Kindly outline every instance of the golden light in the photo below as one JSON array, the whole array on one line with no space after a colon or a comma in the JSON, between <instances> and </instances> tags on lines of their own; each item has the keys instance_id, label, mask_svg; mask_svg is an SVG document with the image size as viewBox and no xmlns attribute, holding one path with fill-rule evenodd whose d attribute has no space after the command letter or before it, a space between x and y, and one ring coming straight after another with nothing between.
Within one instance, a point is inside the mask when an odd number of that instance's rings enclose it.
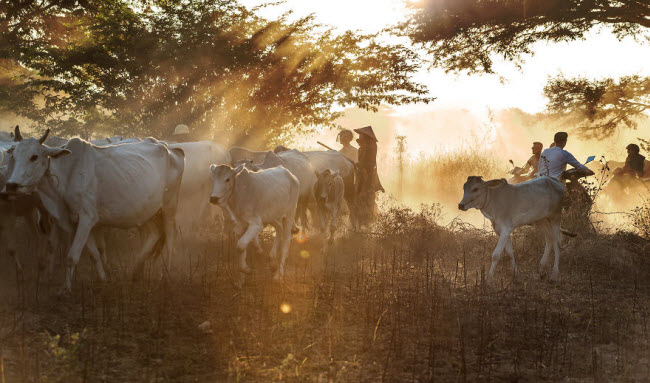
<instances>
[{"instance_id":1,"label":"golden light","mask_svg":"<svg viewBox=\"0 0 650 383\"><path fill-rule=\"evenodd\" d=\"M287 314L291 312L292 308L288 303L285 302L280 305L280 311L285 314Z\"/></svg>"},{"instance_id":2,"label":"golden light","mask_svg":"<svg viewBox=\"0 0 650 383\"><path fill-rule=\"evenodd\" d=\"M295 235L295 239L297 243L302 244L304 244L307 240L307 234L302 231L299 232L299 233Z\"/></svg>"},{"instance_id":3,"label":"golden light","mask_svg":"<svg viewBox=\"0 0 650 383\"><path fill-rule=\"evenodd\" d=\"M305 250L301 250L300 252L300 256L304 259L308 259L310 256L310 255L309 251Z\"/></svg>"}]
</instances>

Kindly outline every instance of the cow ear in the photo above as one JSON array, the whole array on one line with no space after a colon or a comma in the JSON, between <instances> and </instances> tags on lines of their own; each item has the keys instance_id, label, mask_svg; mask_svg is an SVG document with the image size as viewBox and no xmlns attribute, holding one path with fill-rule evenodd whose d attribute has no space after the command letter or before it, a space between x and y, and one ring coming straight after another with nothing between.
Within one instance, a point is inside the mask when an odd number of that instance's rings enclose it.
<instances>
[{"instance_id":1,"label":"cow ear","mask_svg":"<svg viewBox=\"0 0 650 383\"><path fill-rule=\"evenodd\" d=\"M216 164L212 164L210 167L210 171L213 172L214 172L217 166Z\"/></svg>"},{"instance_id":2,"label":"cow ear","mask_svg":"<svg viewBox=\"0 0 650 383\"><path fill-rule=\"evenodd\" d=\"M46 153L48 157L57 159L56 158L64 156L70 154L71 152L70 150L61 148L49 148L47 152Z\"/></svg>"},{"instance_id":3,"label":"cow ear","mask_svg":"<svg viewBox=\"0 0 650 383\"><path fill-rule=\"evenodd\" d=\"M20 125L16 125L15 129L14 130L14 140L15 142L19 142L22 141L23 138L20 131L19 126Z\"/></svg>"}]
</instances>

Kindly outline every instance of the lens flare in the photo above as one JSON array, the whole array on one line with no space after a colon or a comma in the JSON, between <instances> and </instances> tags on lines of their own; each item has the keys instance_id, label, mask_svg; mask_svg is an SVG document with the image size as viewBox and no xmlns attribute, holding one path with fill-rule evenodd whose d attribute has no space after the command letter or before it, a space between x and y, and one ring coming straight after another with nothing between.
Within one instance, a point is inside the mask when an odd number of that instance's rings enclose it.
<instances>
[{"instance_id":1,"label":"lens flare","mask_svg":"<svg viewBox=\"0 0 650 383\"><path fill-rule=\"evenodd\" d=\"M308 259L310 256L310 255L309 251L305 250L301 250L300 252L300 256L304 259Z\"/></svg>"},{"instance_id":2,"label":"lens flare","mask_svg":"<svg viewBox=\"0 0 650 383\"><path fill-rule=\"evenodd\" d=\"M304 244L307 240L307 235L302 231L295 235L295 239L297 243L302 244Z\"/></svg>"},{"instance_id":3,"label":"lens flare","mask_svg":"<svg viewBox=\"0 0 650 383\"><path fill-rule=\"evenodd\" d=\"M280 311L285 314L287 314L291 312L292 308L288 303L285 302L280 305Z\"/></svg>"}]
</instances>

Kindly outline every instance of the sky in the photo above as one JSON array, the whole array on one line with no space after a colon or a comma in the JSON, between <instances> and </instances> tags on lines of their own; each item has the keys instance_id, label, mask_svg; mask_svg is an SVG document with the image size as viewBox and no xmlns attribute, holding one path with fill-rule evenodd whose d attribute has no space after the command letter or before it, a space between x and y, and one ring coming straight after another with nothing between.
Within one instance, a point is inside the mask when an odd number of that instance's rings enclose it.
<instances>
[{"instance_id":1,"label":"sky","mask_svg":"<svg viewBox=\"0 0 650 383\"><path fill-rule=\"evenodd\" d=\"M495 70L499 75L464 75L448 74L440 69L424 69L415 75L415 80L427 86L431 95L436 97L434 103L386 107L377 115L352 110L338 122L341 126L352 128L372 124L380 140L386 145L384 149L391 152L397 134L406 135L410 153L415 156L422 153L429 154L461 146L475 133L484 128L490 113L515 107L529 113L544 112L546 101L541 92L549 77L562 73L568 77L581 76L592 78L616 77L635 74L650 76L650 45L642 45L630 38L619 41L607 30L591 32L586 40L568 43L549 44L539 43L534 46L534 55L527 58L521 69L508 62L495 60ZM356 30L367 33L374 33L406 19L410 11L405 0L285 0L281 5L263 8L260 12L262 16L272 19L289 10L297 17L313 14L317 22L333 26L337 31ZM509 123L497 121L495 134L497 140L507 137L518 137L506 155L523 158L530 153L528 140L551 141L545 136L536 137L535 132L517 132L518 127ZM336 132L323 130L317 136L334 146ZM242 0L246 6L264 5L264 0ZM314 147L315 137L307 137L305 146ZM624 139L637 137L639 132L626 132ZM622 155L625 150L621 149L614 154ZM575 155L592 155L586 152ZM650 137L642 132L641 136Z\"/></svg>"},{"instance_id":2,"label":"sky","mask_svg":"<svg viewBox=\"0 0 650 383\"><path fill-rule=\"evenodd\" d=\"M400 113L412 113L433 108L463 108L479 112L487 107L495 109L516 107L530 113L543 112L546 101L542 95L542 89L548 78L561 72L569 76L581 75L591 77L619 76L634 74L650 75L650 45L642 46L631 37L619 42L610 32L592 33L586 41L548 45L541 42L534 47L535 55L529 58L520 70L512 64L498 60L495 68L499 75L459 75L447 74L441 69L423 70L415 75L416 80L428 86L430 94L438 98L433 104L427 106L419 105L397 108ZM405 20L410 11L405 0L285 0L281 5L263 8L260 12L264 17L273 18L291 9L296 17L314 14L318 22L332 26L341 31L354 30L370 33L377 32L388 26ZM264 4L264 0L243 0L244 5L253 6ZM603 50L609 53L603 57Z\"/></svg>"}]
</instances>

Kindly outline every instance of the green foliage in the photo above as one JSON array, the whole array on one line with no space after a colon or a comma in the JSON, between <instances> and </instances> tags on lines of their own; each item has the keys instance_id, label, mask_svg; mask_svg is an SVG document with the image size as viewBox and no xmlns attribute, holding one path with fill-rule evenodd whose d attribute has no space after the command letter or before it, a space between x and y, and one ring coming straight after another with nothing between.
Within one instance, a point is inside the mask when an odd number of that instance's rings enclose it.
<instances>
[{"instance_id":1,"label":"green foliage","mask_svg":"<svg viewBox=\"0 0 650 383\"><path fill-rule=\"evenodd\" d=\"M104 2L46 1L41 5L31 2L5 2L0 9L0 23L10 26L2 34L8 43L0 46L0 59L19 63L23 73L11 76L10 84L0 89L0 107L36 121L38 128L50 127L59 134L98 133L166 137L178 122L189 125L196 137L228 134L243 140L251 137L266 143L309 131L311 126L332 126L340 107L355 106L374 111L381 103L398 104L430 101L423 86L413 82L410 77L420 64L417 55L406 47L380 45L374 36L349 33L336 35L313 22L311 17L290 21L287 14L274 21L263 19L234 0L161 0L141 1L113 0Z\"/></svg>"},{"instance_id":2,"label":"green foliage","mask_svg":"<svg viewBox=\"0 0 650 383\"><path fill-rule=\"evenodd\" d=\"M650 26L650 6L646 1L632 0L425 0L420 2L413 16L403 27L404 32L415 42L427 48L431 54L434 65L453 71L485 72L493 73L493 58L498 55L518 64L522 62L524 56L532 53L533 44L540 41L557 42L584 39L588 31L595 26L609 25L618 37L636 36Z\"/></svg>"},{"instance_id":3,"label":"green foliage","mask_svg":"<svg viewBox=\"0 0 650 383\"><path fill-rule=\"evenodd\" d=\"M584 78L567 79L561 75L550 80L544 89L544 95L549 99L548 110L553 113L569 116L579 128L583 134L589 137L604 138L610 137L619 127L637 129L639 118L645 117L644 112L650 108L650 77L630 76L624 77L617 81L612 79L598 80L591 80Z\"/></svg>"}]
</instances>

